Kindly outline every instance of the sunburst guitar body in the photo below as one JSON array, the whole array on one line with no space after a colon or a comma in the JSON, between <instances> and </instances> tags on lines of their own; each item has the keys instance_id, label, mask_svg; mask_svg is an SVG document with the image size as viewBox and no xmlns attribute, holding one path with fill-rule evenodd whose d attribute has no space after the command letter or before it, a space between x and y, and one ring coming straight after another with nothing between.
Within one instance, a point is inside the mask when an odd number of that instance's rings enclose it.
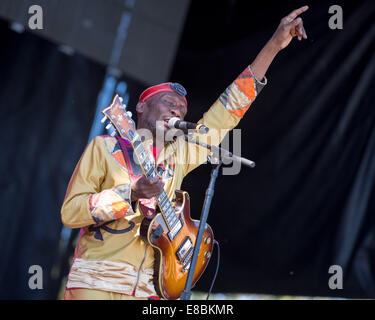
<instances>
[{"instance_id":1,"label":"sunburst guitar body","mask_svg":"<svg viewBox=\"0 0 375 320\"><path fill-rule=\"evenodd\" d=\"M175 212L182 225L182 227L172 241L170 240L168 227L164 220L162 212L158 214L152 220L144 219L141 225L141 234L145 239L154 249L155 256L154 271L154 284L158 294L167 299L178 299L185 286L187 276L190 266L199 226L199 221L191 219L190 214L190 201L188 193L183 191L176 191L176 203ZM193 286L198 280L206 268L210 259L212 253L214 236L210 226L206 224L192 282Z\"/></svg>"}]
</instances>

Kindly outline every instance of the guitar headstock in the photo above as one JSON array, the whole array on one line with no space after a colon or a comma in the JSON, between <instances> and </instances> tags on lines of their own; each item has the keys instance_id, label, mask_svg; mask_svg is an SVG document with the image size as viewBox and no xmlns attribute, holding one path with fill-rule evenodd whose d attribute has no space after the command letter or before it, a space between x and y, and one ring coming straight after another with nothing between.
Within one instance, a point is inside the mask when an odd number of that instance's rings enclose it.
<instances>
[{"instance_id":1,"label":"guitar headstock","mask_svg":"<svg viewBox=\"0 0 375 320\"><path fill-rule=\"evenodd\" d=\"M121 137L131 141L133 140L135 131L135 124L132 118L131 112L126 111L126 105L122 103L123 99L116 94L111 103L108 107L102 110L104 117L101 121L109 120L111 123L105 128L109 129L112 124L115 129L114 133L120 134Z\"/></svg>"}]
</instances>

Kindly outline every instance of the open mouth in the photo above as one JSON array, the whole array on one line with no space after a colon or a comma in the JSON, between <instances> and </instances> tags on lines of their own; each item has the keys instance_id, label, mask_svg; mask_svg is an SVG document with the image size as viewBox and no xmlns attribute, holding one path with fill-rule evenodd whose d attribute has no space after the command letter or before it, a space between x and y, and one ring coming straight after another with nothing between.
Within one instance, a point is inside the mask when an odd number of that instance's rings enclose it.
<instances>
[{"instance_id":1,"label":"open mouth","mask_svg":"<svg viewBox=\"0 0 375 320\"><path fill-rule=\"evenodd\" d=\"M168 127L169 128L168 124L170 119L172 118L166 118L168 119L164 119L164 122L167 128Z\"/></svg>"},{"instance_id":2,"label":"open mouth","mask_svg":"<svg viewBox=\"0 0 375 320\"><path fill-rule=\"evenodd\" d=\"M160 129L158 130L168 131L170 129L168 125L169 119L161 119L157 121L157 127Z\"/></svg>"}]
</instances>

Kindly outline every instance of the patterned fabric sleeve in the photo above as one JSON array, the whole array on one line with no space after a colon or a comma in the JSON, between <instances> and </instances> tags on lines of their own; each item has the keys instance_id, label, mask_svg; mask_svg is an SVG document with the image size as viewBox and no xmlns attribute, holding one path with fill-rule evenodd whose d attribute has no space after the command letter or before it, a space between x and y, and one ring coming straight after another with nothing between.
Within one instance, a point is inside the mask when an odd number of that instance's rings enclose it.
<instances>
[{"instance_id":1,"label":"patterned fabric sleeve","mask_svg":"<svg viewBox=\"0 0 375 320\"><path fill-rule=\"evenodd\" d=\"M95 137L86 148L74 171L69 183L61 211L62 220L64 225L71 228L79 228L102 222L118 219L123 217L130 212L133 212L130 200L131 195L130 180L124 181L124 184L111 189L101 190L101 185L106 174L105 156L104 153L106 149L102 144L104 143L100 137Z\"/></svg>"},{"instance_id":2,"label":"patterned fabric sleeve","mask_svg":"<svg viewBox=\"0 0 375 320\"><path fill-rule=\"evenodd\" d=\"M249 65L236 79L225 91L219 98L220 101L229 112L239 118L242 118L253 102L263 88L267 84L267 80L268 79L264 78L263 82L258 81L254 76Z\"/></svg>"},{"instance_id":3,"label":"patterned fabric sleeve","mask_svg":"<svg viewBox=\"0 0 375 320\"><path fill-rule=\"evenodd\" d=\"M267 83L265 76L262 82L256 79L251 70L249 65L227 88L205 114L198 123L203 124L210 128L209 134L203 135L195 134L195 138L200 141L208 144L218 146L222 141L227 133L235 127L236 127L241 119L252 104L260 92ZM206 162L209 152L205 148L189 143L182 142L186 145L185 154L179 156L184 158L178 160L184 162L184 176L201 164Z\"/></svg>"},{"instance_id":4,"label":"patterned fabric sleeve","mask_svg":"<svg viewBox=\"0 0 375 320\"><path fill-rule=\"evenodd\" d=\"M121 218L125 216L130 208L129 204L131 203L130 198L130 185L124 185L113 189L107 190L103 190L102 192L91 195L89 199L89 208L91 215L93 219L96 223L104 222Z\"/></svg>"}]
</instances>

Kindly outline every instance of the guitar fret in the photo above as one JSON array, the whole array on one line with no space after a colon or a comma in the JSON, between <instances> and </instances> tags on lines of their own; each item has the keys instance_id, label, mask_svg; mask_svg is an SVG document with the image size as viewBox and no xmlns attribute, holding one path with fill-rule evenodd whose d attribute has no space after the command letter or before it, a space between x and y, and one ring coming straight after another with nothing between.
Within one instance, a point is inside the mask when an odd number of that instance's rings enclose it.
<instances>
[{"instance_id":1,"label":"guitar fret","mask_svg":"<svg viewBox=\"0 0 375 320\"><path fill-rule=\"evenodd\" d=\"M167 209L168 215L170 218L171 219L173 219L174 215L173 208L168 207Z\"/></svg>"},{"instance_id":2,"label":"guitar fret","mask_svg":"<svg viewBox=\"0 0 375 320\"><path fill-rule=\"evenodd\" d=\"M135 150L140 147L142 147L142 143L141 142L136 135L133 140L134 142L133 141L133 146Z\"/></svg>"},{"instance_id":3,"label":"guitar fret","mask_svg":"<svg viewBox=\"0 0 375 320\"><path fill-rule=\"evenodd\" d=\"M159 196L161 199L162 202L164 200L167 199L167 196L165 192L162 192Z\"/></svg>"},{"instance_id":4,"label":"guitar fret","mask_svg":"<svg viewBox=\"0 0 375 320\"><path fill-rule=\"evenodd\" d=\"M168 214L165 213L165 216L167 221L170 226L173 218L174 217L172 217Z\"/></svg>"},{"instance_id":5,"label":"guitar fret","mask_svg":"<svg viewBox=\"0 0 375 320\"><path fill-rule=\"evenodd\" d=\"M166 204L166 198L162 197L160 198L159 199L159 204L162 210L165 211L166 211L165 202Z\"/></svg>"},{"instance_id":6,"label":"guitar fret","mask_svg":"<svg viewBox=\"0 0 375 320\"><path fill-rule=\"evenodd\" d=\"M170 215L170 209L168 203L169 205L168 200L169 199L166 199L164 205L164 209L166 213L166 214Z\"/></svg>"},{"instance_id":7,"label":"guitar fret","mask_svg":"<svg viewBox=\"0 0 375 320\"><path fill-rule=\"evenodd\" d=\"M163 211L167 219L170 219L170 214L167 208L165 206Z\"/></svg>"},{"instance_id":8,"label":"guitar fret","mask_svg":"<svg viewBox=\"0 0 375 320\"><path fill-rule=\"evenodd\" d=\"M173 226L175 224L178 219L175 213L174 212L173 208L171 208L169 214L170 221L168 222Z\"/></svg>"},{"instance_id":9,"label":"guitar fret","mask_svg":"<svg viewBox=\"0 0 375 320\"><path fill-rule=\"evenodd\" d=\"M161 205L162 199L162 194L164 193L162 193L158 195L157 198L157 199L159 203L159 205Z\"/></svg>"},{"instance_id":10,"label":"guitar fret","mask_svg":"<svg viewBox=\"0 0 375 320\"><path fill-rule=\"evenodd\" d=\"M161 194L162 197L160 201L161 206L164 207L165 205L165 203L167 199L166 195L163 191Z\"/></svg>"},{"instance_id":11,"label":"guitar fret","mask_svg":"<svg viewBox=\"0 0 375 320\"><path fill-rule=\"evenodd\" d=\"M146 173L145 174L147 178L152 178L153 176L154 168L152 167L148 167L150 168L145 168Z\"/></svg>"},{"instance_id":12,"label":"guitar fret","mask_svg":"<svg viewBox=\"0 0 375 320\"><path fill-rule=\"evenodd\" d=\"M174 225L178 220L177 216L175 215L172 220L172 225Z\"/></svg>"},{"instance_id":13,"label":"guitar fret","mask_svg":"<svg viewBox=\"0 0 375 320\"><path fill-rule=\"evenodd\" d=\"M174 218L173 211L173 207L172 209L169 205L168 212L170 213L168 213L172 219Z\"/></svg>"},{"instance_id":14,"label":"guitar fret","mask_svg":"<svg viewBox=\"0 0 375 320\"><path fill-rule=\"evenodd\" d=\"M171 227L173 227L172 222L171 220L166 220L168 221L168 225Z\"/></svg>"},{"instance_id":15,"label":"guitar fret","mask_svg":"<svg viewBox=\"0 0 375 320\"><path fill-rule=\"evenodd\" d=\"M153 167L153 169L149 176L147 177L150 178L154 178L156 175L156 171L154 169Z\"/></svg>"}]
</instances>

